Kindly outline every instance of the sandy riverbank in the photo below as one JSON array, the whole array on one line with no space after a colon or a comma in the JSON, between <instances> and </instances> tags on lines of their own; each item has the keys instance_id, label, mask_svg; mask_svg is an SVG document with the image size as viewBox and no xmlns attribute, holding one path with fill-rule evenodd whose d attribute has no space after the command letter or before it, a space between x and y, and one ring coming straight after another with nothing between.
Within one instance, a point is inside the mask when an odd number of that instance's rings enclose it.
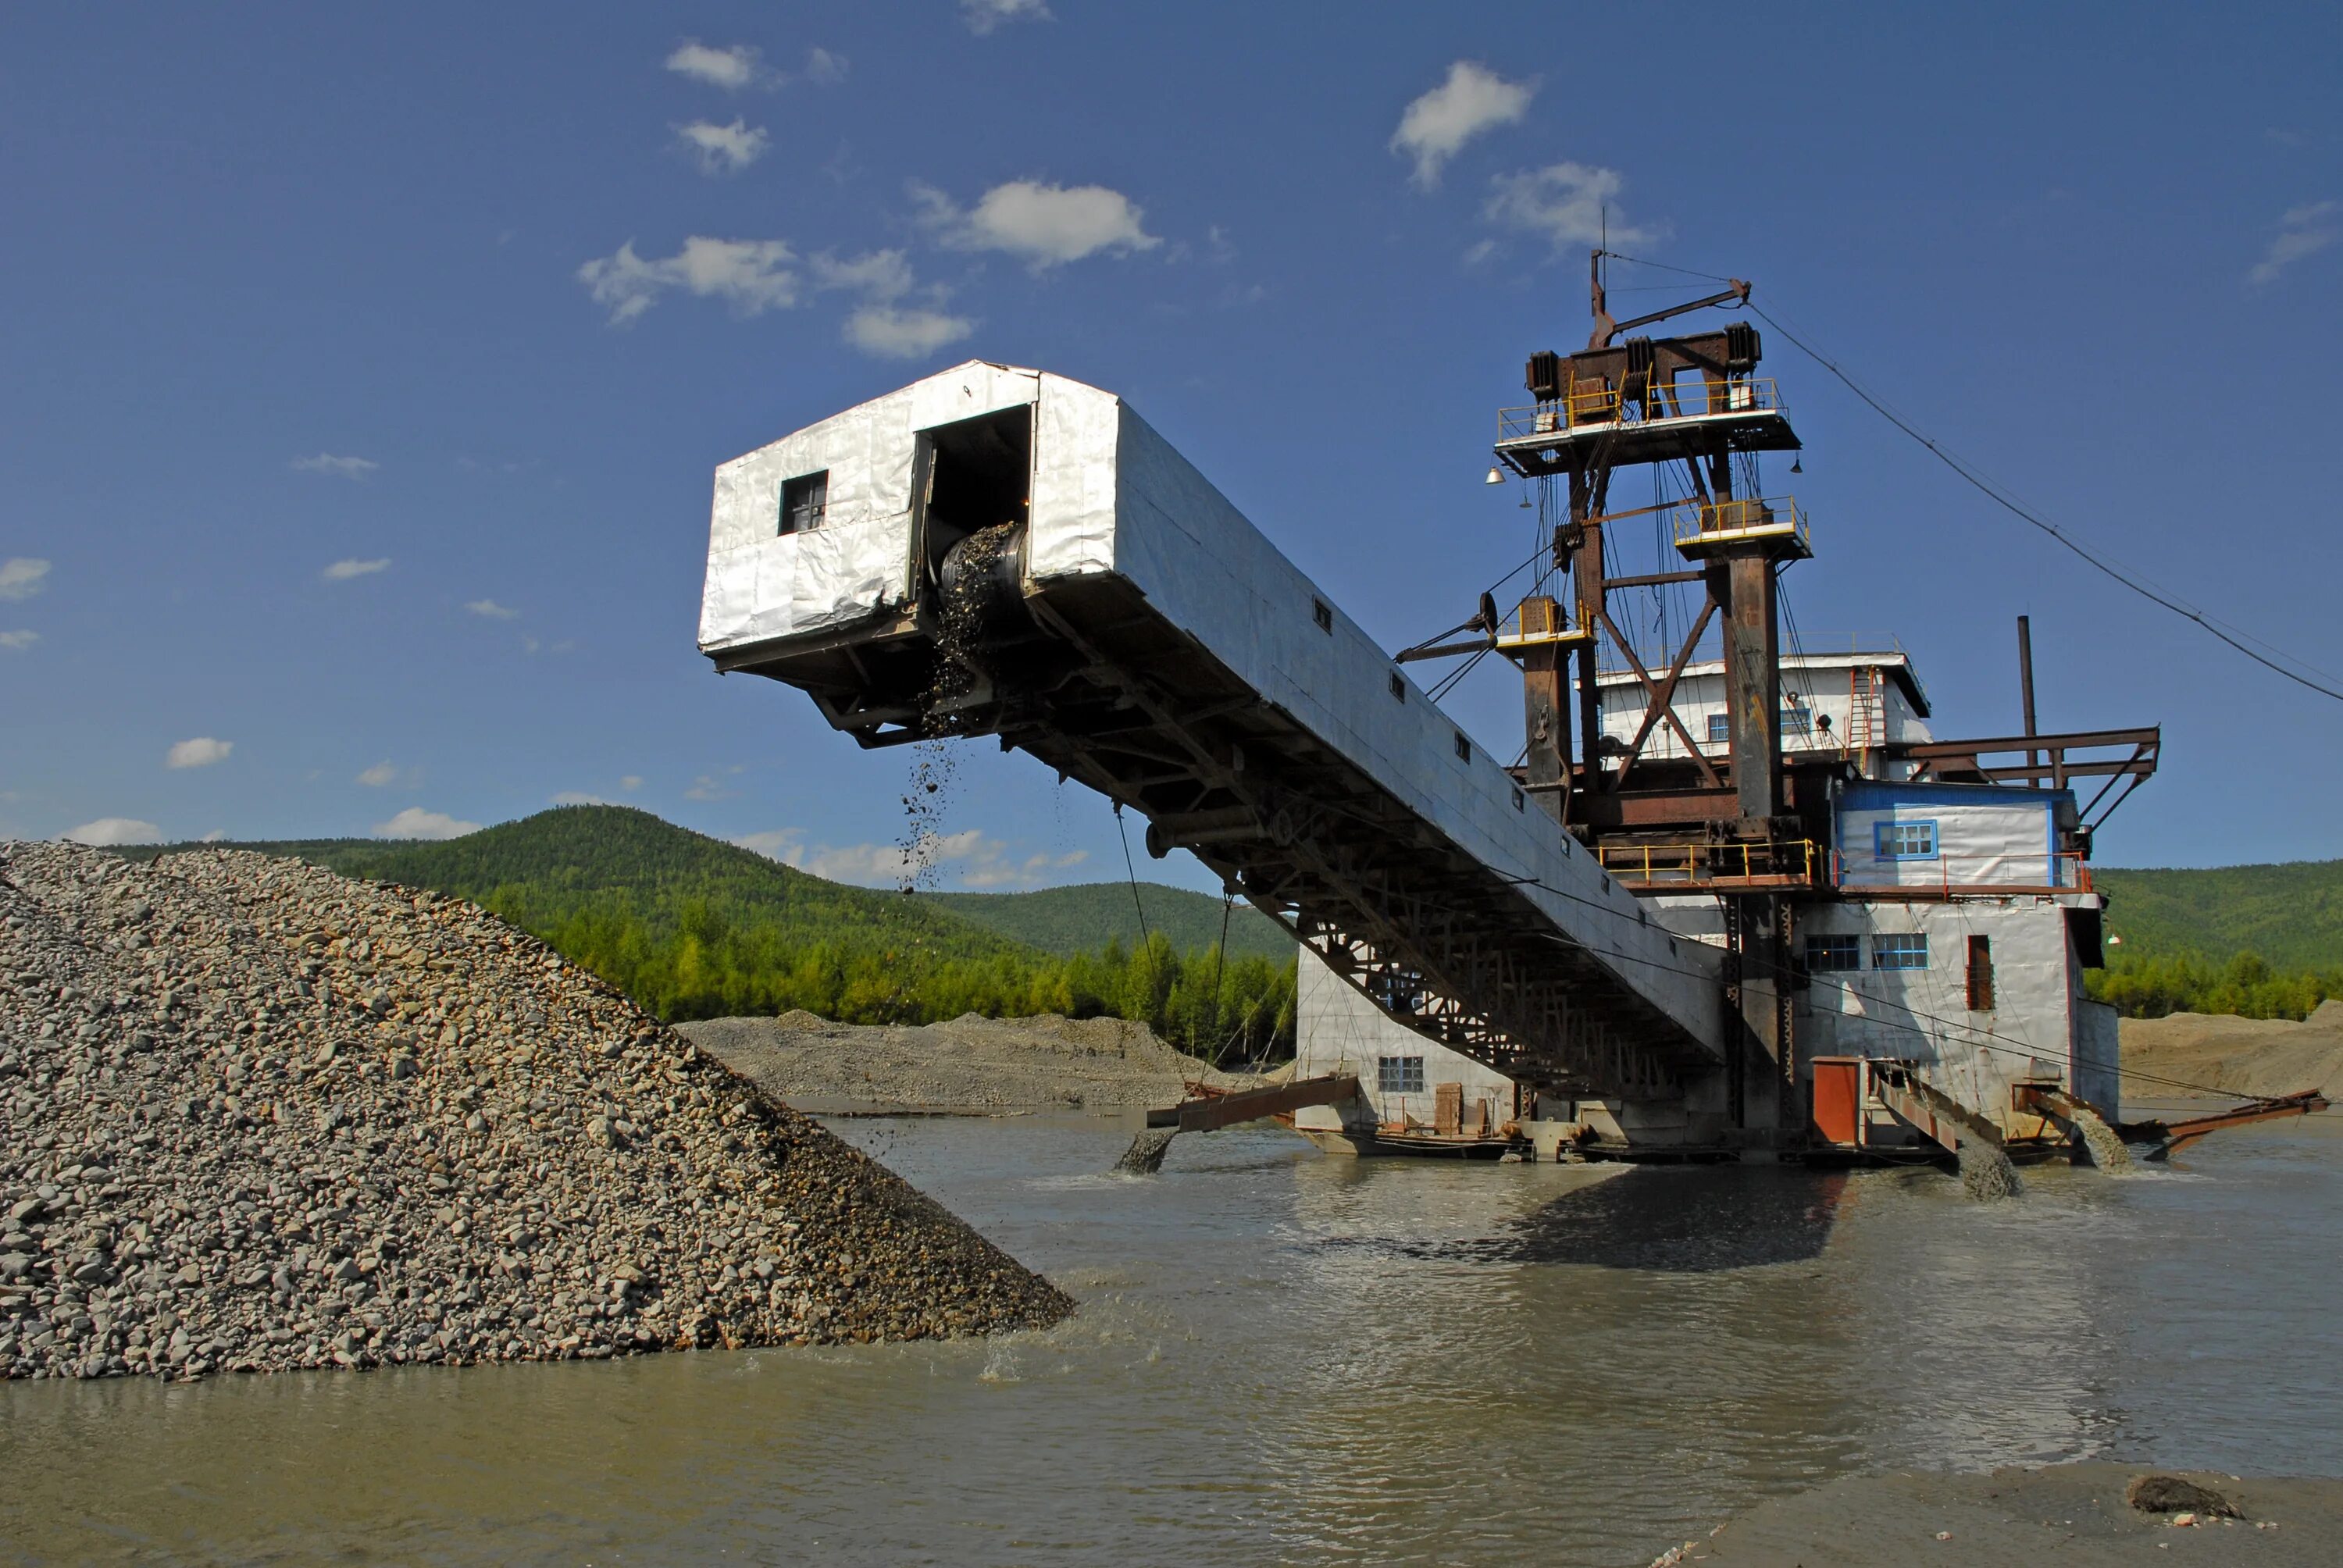
<instances>
[{"instance_id":1,"label":"sandy riverbank","mask_svg":"<svg viewBox=\"0 0 2343 1568\"><path fill-rule=\"evenodd\" d=\"M1878 1568L1884 1564L1925 1563L1939 1568L2003 1568L2011 1563L2054 1563L2065 1568L2158 1563L2264 1565L2268 1568L2312 1568L2332 1563L2343 1524L2343 1479L2234 1477L2092 1462L2036 1469L2006 1469L1982 1475L1910 1474L1847 1477L1809 1492L1768 1503L1657 1558L1654 1565L1700 1563L1732 1568ZM2127 1486L2145 1474L2177 1474L2221 1493L2242 1516L2176 1526L2173 1513L2142 1512L2125 1502Z\"/></svg>"},{"instance_id":2,"label":"sandy riverbank","mask_svg":"<svg viewBox=\"0 0 2343 1568\"><path fill-rule=\"evenodd\" d=\"M802 1111L883 1108L988 1111L1043 1107L1111 1109L1170 1105L1182 1098L1189 1081L1250 1087L1261 1080L1222 1073L1158 1040L1145 1025L1114 1019L1072 1020L1053 1016L990 1020L971 1015L924 1027L878 1027L835 1023L801 1010L774 1018L730 1018L682 1024L678 1031L769 1093Z\"/></svg>"},{"instance_id":3,"label":"sandy riverbank","mask_svg":"<svg viewBox=\"0 0 2343 1568\"><path fill-rule=\"evenodd\" d=\"M2310 1088L2343 1092L2343 1000L2329 1000L2303 1021L2180 1013L2159 1019L2126 1019L2120 1026L2121 1062L2127 1071L2250 1096L2279 1095ZM2143 1078L2125 1084L2126 1101L2168 1098L2162 1087Z\"/></svg>"}]
</instances>

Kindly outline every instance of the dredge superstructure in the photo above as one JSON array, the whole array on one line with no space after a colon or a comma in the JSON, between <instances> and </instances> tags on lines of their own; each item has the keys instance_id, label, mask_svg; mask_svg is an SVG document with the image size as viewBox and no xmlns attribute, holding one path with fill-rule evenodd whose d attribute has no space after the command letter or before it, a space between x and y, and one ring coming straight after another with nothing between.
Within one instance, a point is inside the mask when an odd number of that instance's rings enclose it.
<instances>
[{"instance_id":1,"label":"dredge superstructure","mask_svg":"<svg viewBox=\"0 0 2343 1568\"><path fill-rule=\"evenodd\" d=\"M1621 326L1604 312L1598 252L1594 340L1580 353L1531 356L1528 407L1502 413L1492 476L1537 491L1552 570L1506 614L1486 598L1458 640L1388 655L1124 403L1095 388L1038 371L970 361L797 432L719 468L699 645L717 666L797 685L863 747L990 734L1145 817L1152 853L1185 848L1302 941L1301 1074L1360 1081L1354 1098L1296 1110L1297 1125L1329 1147L1715 1158L1785 1153L1860 1156L1982 1134L2016 1145L2064 1143L2063 1103L2116 1115L2114 1018L2081 995L2102 906L2087 872L2092 828L2156 766L2156 729L2033 735L1977 740L1936 739L1924 690L1900 650L1784 655L1779 575L1814 548L1804 513L1759 484L1760 457L1799 449L1750 326L1664 339L1618 336L1684 310L1746 301L1747 286ZM1409 676L1419 658L1494 651L1522 669L1526 746L1515 763L1488 755ZM1682 638L1654 658L1622 631L1615 595L1684 593ZM1648 572L1614 570L1624 536L1657 518L1673 559ZM1614 479L1629 468L1672 476L1675 499L1612 511ZM2106 786L2078 807L2077 780Z\"/></svg>"}]
</instances>

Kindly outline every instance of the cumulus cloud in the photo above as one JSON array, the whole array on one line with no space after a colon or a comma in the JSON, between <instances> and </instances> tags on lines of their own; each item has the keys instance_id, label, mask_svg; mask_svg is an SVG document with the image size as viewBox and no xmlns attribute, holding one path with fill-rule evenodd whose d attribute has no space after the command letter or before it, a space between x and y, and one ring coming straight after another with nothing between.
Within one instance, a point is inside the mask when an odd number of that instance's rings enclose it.
<instances>
[{"instance_id":1,"label":"cumulus cloud","mask_svg":"<svg viewBox=\"0 0 2343 1568\"><path fill-rule=\"evenodd\" d=\"M289 466L293 470L316 473L352 479L363 479L379 467L379 463L356 456L340 456L322 452L314 456L291 459Z\"/></svg>"},{"instance_id":2,"label":"cumulus cloud","mask_svg":"<svg viewBox=\"0 0 2343 1568\"><path fill-rule=\"evenodd\" d=\"M727 126L701 119L674 127L680 141L694 152L702 172L713 176L736 173L755 162L769 148L769 135L761 127L749 126L743 118L737 117Z\"/></svg>"},{"instance_id":3,"label":"cumulus cloud","mask_svg":"<svg viewBox=\"0 0 2343 1568\"><path fill-rule=\"evenodd\" d=\"M398 769L387 759L361 771L354 780L365 786L378 788L387 787L397 781L399 776Z\"/></svg>"},{"instance_id":4,"label":"cumulus cloud","mask_svg":"<svg viewBox=\"0 0 2343 1568\"><path fill-rule=\"evenodd\" d=\"M1453 62L1444 81L1409 103L1388 147L1414 159L1413 182L1427 189L1437 185L1443 166L1473 138L1499 126L1521 121L1538 87L1534 82L1510 82L1475 62Z\"/></svg>"},{"instance_id":5,"label":"cumulus cloud","mask_svg":"<svg viewBox=\"0 0 2343 1568\"><path fill-rule=\"evenodd\" d=\"M166 767L172 769L194 769L213 765L227 759L233 749L233 742L208 737L198 737L176 742L167 749Z\"/></svg>"},{"instance_id":6,"label":"cumulus cloud","mask_svg":"<svg viewBox=\"0 0 2343 1568\"><path fill-rule=\"evenodd\" d=\"M31 648L40 639L39 632L28 629L14 629L0 632L0 649L10 651L23 651Z\"/></svg>"},{"instance_id":7,"label":"cumulus cloud","mask_svg":"<svg viewBox=\"0 0 2343 1568\"><path fill-rule=\"evenodd\" d=\"M2247 273L2248 281L2258 286L2274 281L2287 267L2335 244L2343 223L2343 202L2326 200L2296 206L2281 216L2278 233L2271 241L2263 256Z\"/></svg>"},{"instance_id":8,"label":"cumulus cloud","mask_svg":"<svg viewBox=\"0 0 2343 1568\"><path fill-rule=\"evenodd\" d=\"M725 239L694 236L687 239L675 256L662 258L641 258L630 240L611 256L589 260L576 274L617 326L630 323L649 309L668 290L679 288L695 297L723 299L741 317L756 316L769 308L788 308L799 302L799 276L789 266L796 257L785 241Z\"/></svg>"},{"instance_id":9,"label":"cumulus cloud","mask_svg":"<svg viewBox=\"0 0 2343 1568\"><path fill-rule=\"evenodd\" d=\"M733 843L825 879L872 886L901 886L928 869L953 869L953 879L966 888L1031 886L1047 879L1050 874L1086 860L1087 851L1017 855L1008 843L974 828L950 834L926 834L907 849L903 844L869 842L841 846L809 845L803 829L791 828L745 835Z\"/></svg>"},{"instance_id":10,"label":"cumulus cloud","mask_svg":"<svg viewBox=\"0 0 2343 1568\"><path fill-rule=\"evenodd\" d=\"M850 72L850 61L844 55L817 46L809 49L804 73L805 78L819 85L831 85L845 80Z\"/></svg>"},{"instance_id":11,"label":"cumulus cloud","mask_svg":"<svg viewBox=\"0 0 2343 1568\"><path fill-rule=\"evenodd\" d=\"M914 276L902 250L885 249L842 260L826 252L811 258L812 274L818 288L855 291L863 300L844 323L844 337L851 345L880 357L907 358L921 357L970 336L976 325L970 318L948 312L941 307L949 294L939 286L926 289L927 304L909 307L899 302L914 288Z\"/></svg>"},{"instance_id":12,"label":"cumulus cloud","mask_svg":"<svg viewBox=\"0 0 2343 1568\"><path fill-rule=\"evenodd\" d=\"M922 209L922 219L949 246L964 250L1004 252L1023 258L1038 270L1107 252L1121 255L1155 248L1163 242L1143 229L1143 211L1120 192L1100 186L1066 186L1022 179L995 186L984 193L972 211L962 211L942 191L914 184L911 194Z\"/></svg>"},{"instance_id":13,"label":"cumulus cloud","mask_svg":"<svg viewBox=\"0 0 2343 1568\"><path fill-rule=\"evenodd\" d=\"M644 781L641 776L628 774L620 779L620 789L625 791L632 791L640 788Z\"/></svg>"},{"instance_id":14,"label":"cumulus cloud","mask_svg":"<svg viewBox=\"0 0 2343 1568\"><path fill-rule=\"evenodd\" d=\"M463 608L469 612L481 618L508 620L518 618L521 613L518 609L504 606L492 599L486 598L466 602Z\"/></svg>"},{"instance_id":15,"label":"cumulus cloud","mask_svg":"<svg viewBox=\"0 0 2343 1568\"><path fill-rule=\"evenodd\" d=\"M964 22L971 32L980 35L989 35L1001 26L1011 23L1051 20L1052 15L1046 0L960 0L960 10Z\"/></svg>"},{"instance_id":16,"label":"cumulus cloud","mask_svg":"<svg viewBox=\"0 0 2343 1568\"><path fill-rule=\"evenodd\" d=\"M738 45L719 48L689 39L677 47L664 61L665 69L710 85L735 91L767 82L769 75L762 63L761 51L752 45Z\"/></svg>"},{"instance_id":17,"label":"cumulus cloud","mask_svg":"<svg viewBox=\"0 0 2343 1568\"><path fill-rule=\"evenodd\" d=\"M28 598L43 591L53 564L45 558L12 558L0 562L0 599L19 600Z\"/></svg>"},{"instance_id":18,"label":"cumulus cloud","mask_svg":"<svg viewBox=\"0 0 2343 1568\"><path fill-rule=\"evenodd\" d=\"M720 778L714 774L702 774L683 792L686 799L697 801L714 801L731 798L735 792L725 786ZM737 768L725 770L729 773L739 771Z\"/></svg>"},{"instance_id":19,"label":"cumulus cloud","mask_svg":"<svg viewBox=\"0 0 2343 1568\"><path fill-rule=\"evenodd\" d=\"M843 332L850 344L883 357L920 358L971 335L975 323L970 318L931 309L890 306L864 306L849 315Z\"/></svg>"},{"instance_id":20,"label":"cumulus cloud","mask_svg":"<svg viewBox=\"0 0 2343 1568\"><path fill-rule=\"evenodd\" d=\"M154 843L162 840L162 831L156 824L146 820L107 816L72 829L60 836L66 841L95 847L106 847Z\"/></svg>"},{"instance_id":21,"label":"cumulus cloud","mask_svg":"<svg viewBox=\"0 0 2343 1568\"><path fill-rule=\"evenodd\" d=\"M1624 176L1612 169L1564 160L1541 168L1496 176L1483 216L1503 226L1544 235L1556 250L1600 241L1604 234L1604 208L1624 186ZM1633 244L1654 237L1651 231L1629 226L1614 210L1608 226L1609 242L1618 245Z\"/></svg>"},{"instance_id":22,"label":"cumulus cloud","mask_svg":"<svg viewBox=\"0 0 2343 1568\"><path fill-rule=\"evenodd\" d=\"M461 837L479 830L483 824L457 819L446 813L407 807L387 821L375 824L373 830L377 836L393 839L442 840Z\"/></svg>"},{"instance_id":23,"label":"cumulus cloud","mask_svg":"<svg viewBox=\"0 0 2343 1568\"><path fill-rule=\"evenodd\" d=\"M342 581L387 570L392 563L389 558L368 559L347 558L334 562L325 568L321 574L324 578L330 581Z\"/></svg>"}]
</instances>

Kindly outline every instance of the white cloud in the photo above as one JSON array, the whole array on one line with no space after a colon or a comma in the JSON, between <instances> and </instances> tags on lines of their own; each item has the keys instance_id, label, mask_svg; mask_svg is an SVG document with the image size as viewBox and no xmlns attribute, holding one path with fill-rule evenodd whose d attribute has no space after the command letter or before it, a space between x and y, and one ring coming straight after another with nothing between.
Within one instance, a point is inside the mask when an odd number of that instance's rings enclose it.
<instances>
[{"instance_id":1,"label":"white cloud","mask_svg":"<svg viewBox=\"0 0 2343 1568\"><path fill-rule=\"evenodd\" d=\"M226 829L215 828L199 836L196 841L202 843L217 843L226 841L227 837Z\"/></svg>"},{"instance_id":2,"label":"white cloud","mask_svg":"<svg viewBox=\"0 0 2343 1568\"><path fill-rule=\"evenodd\" d=\"M605 806L612 803L601 798L588 793L576 791L562 791L550 798L555 806Z\"/></svg>"},{"instance_id":3,"label":"white cloud","mask_svg":"<svg viewBox=\"0 0 2343 1568\"><path fill-rule=\"evenodd\" d=\"M317 473L353 479L362 479L379 468L379 463L363 457L320 453L311 457L293 458L288 466L297 471Z\"/></svg>"},{"instance_id":4,"label":"white cloud","mask_svg":"<svg viewBox=\"0 0 2343 1568\"><path fill-rule=\"evenodd\" d=\"M1496 176L1483 213L1489 220L1513 228L1545 235L1557 251L1575 245L1598 243L1604 236L1604 207L1624 186L1624 176L1610 169L1565 160L1543 168ZM1629 226L1613 213L1607 235L1612 244L1634 244L1652 237L1651 232Z\"/></svg>"},{"instance_id":5,"label":"white cloud","mask_svg":"<svg viewBox=\"0 0 2343 1568\"><path fill-rule=\"evenodd\" d=\"M827 251L809 259L818 288L854 290L873 300L893 300L910 291L915 281L903 250L887 248L841 261Z\"/></svg>"},{"instance_id":6,"label":"white cloud","mask_svg":"<svg viewBox=\"0 0 2343 1568\"><path fill-rule=\"evenodd\" d=\"M870 842L841 846L808 845L803 829L792 828L745 835L733 843L825 879L872 886L900 886L930 869L958 868L953 880L967 888L1037 885L1051 873L1086 860L1087 851L1014 856L1009 844L975 828L950 834L924 834L908 851L904 844Z\"/></svg>"},{"instance_id":7,"label":"white cloud","mask_svg":"<svg viewBox=\"0 0 2343 1568\"><path fill-rule=\"evenodd\" d=\"M1008 23L1051 20L1052 15L1046 0L960 0L963 19L971 32L980 35L987 35Z\"/></svg>"},{"instance_id":8,"label":"white cloud","mask_svg":"<svg viewBox=\"0 0 2343 1568\"><path fill-rule=\"evenodd\" d=\"M2248 271L2248 282L2258 286L2272 282L2288 266L2335 244L2338 234L2338 217L2343 217L2343 203L2327 200L2295 206L2281 216L2278 234L2272 239L2262 259Z\"/></svg>"},{"instance_id":9,"label":"white cloud","mask_svg":"<svg viewBox=\"0 0 2343 1568\"><path fill-rule=\"evenodd\" d=\"M798 276L785 265L796 259L787 242L721 239L697 236L688 238L675 256L646 260L637 254L630 240L611 256L588 261L576 273L597 303L608 310L613 324L624 325L640 317L667 290L679 287L694 296L725 299L739 316L755 316L769 308L787 308L798 303Z\"/></svg>"},{"instance_id":10,"label":"white cloud","mask_svg":"<svg viewBox=\"0 0 2343 1568\"><path fill-rule=\"evenodd\" d=\"M1414 158L1413 182L1426 189L1437 185L1443 166L1473 138L1496 126L1522 120L1538 87L1534 82L1508 82L1477 63L1459 60L1452 65L1444 82L1409 103L1390 142L1390 149Z\"/></svg>"},{"instance_id":11,"label":"white cloud","mask_svg":"<svg viewBox=\"0 0 2343 1568\"><path fill-rule=\"evenodd\" d=\"M702 172L713 176L739 172L756 161L769 148L769 135L761 127L750 126L739 116L727 126L702 119L675 127L679 139L694 151Z\"/></svg>"},{"instance_id":12,"label":"white cloud","mask_svg":"<svg viewBox=\"0 0 2343 1568\"><path fill-rule=\"evenodd\" d=\"M816 287L859 292L863 303L848 317L842 333L850 344L880 357L907 358L921 357L970 336L975 325L972 319L940 309L948 292L939 287L927 290L930 305L912 307L897 303L914 288L915 279L902 250L885 249L842 260L826 252L809 258Z\"/></svg>"},{"instance_id":13,"label":"white cloud","mask_svg":"<svg viewBox=\"0 0 2343 1568\"><path fill-rule=\"evenodd\" d=\"M107 816L69 829L60 837L66 841L97 847L155 843L162 840L162 831L156 824L146 820Z\"/></svg>"},{"instance_id":14,"label":"white cloud","mask_svg":"<svg viewBox=\"0 0 2343 1568\"><path fill-rule=\"evenodd\" d=\"M504 606L490 598L482 598L466 602L463 608L469 612L482 618L508 620L518 617L521 613L517 609Z\"/></svg>"},{"instance_id":15,"label":"white cloud","mask_svg":"<svg viewBox=\"0 0 2343 1568\"><path fill-rule=\"evenodd\" d=\"M623 791L632 791L639 789L644 781L641 776L629 774L622 777L620 780L620 786Z\"/></svg>"},{"instance_id":16,"label":"white cloud","mask_svg":"<svg viewBox=\"0 0 2343 1568\"><path fill-rule=\"evenodd\" d=\"M859 307L845 321L844 335L850 343L870 353L885 357L919 358L970 336L975 325L972 319L930 309L881 305Z\"/></svg>"},{"instance_id":17,"label":"white cloud","mask_svg":"<svg viewBox=\"0 0 2343 1568\"><path fill-rule=\"evenodd\" d=\"M1155 248L1162 240L1143 231L1143 212L1121 193L1101 186L1066 186L1021 179L988 189L972 211L963 213L945 194L933 188L914 184L911 194L923 209L922 220L939 231L944 243L959 249L1002 251L1026 259L1038 270L1108 251L1121 254Z\"/></svg>"},{"instance_id":18,"label":"white cloud","mask_svg":"<svg viewBox=\"0 0 2343 1568\"><path fill-rule=\"evenodd\" d=\"M330 564L321 574L325 579L331 581L342 581L387 570L392 563L388 557L371 559L347 558Z\"/></svg>"},{"instance_id":19,"label":"white cloud","mask_svg":"<svg viewBox=\"0 0 2343 1568\"><path fill-rule=\"evenodd\" d=\"M807 79L820 85L830 85L845 80L850 72L850 61L844 55L817 46L809 49L804 75Z\"/></svg>"},{"instance_id":20,"label":"white cloud","mask_svg":"<svg viewBox=\"0 0 2343 1568\"><path fill-rule=\"evenodd\" d=\"M28 598L43 591L52 563L45 558L12 558L0 562L0 599L17 600Z\"/></svg>"},{"instance_id":21,"label":"white cloud","mask_svg":"<svg viewBox=\"0 0 2343 1568\"><path fill-rule=\"evenodd\" d=\"M696 801L713 801L731 798L735 792L727 788L716 774L702 774L698 777L692 785L684 791L685 798ZM739 769L729 769L727 772L738 772Z\"/></svg>"},{"instance_id":22,"label":"white cloud","mask_svg":"<svg viewBox=\"0 0 2343 1568\"><path fill-rule=\"evenodd\" d=\"M366 786L378 788L387 787L397 781L399 776L397 768L389 760L386 759L365 769L356 776L355 781Z\"/></svg>"},{"instance_id":23,"label":"white cloud","mask_svg":"<svg viewBox=\"0 0 2343 1568\"><path fill-rule=\"evenodd\" d=\"M477 822L458 819L446 813L407 807L387 821L375 824L373 830L379 837L407 839L451 839L479 830L482 825Z\"/></svg>"},{"instance_id":24,"label":"white cloud","mask_svg":"<svg viewBox=\"0 0 2343 1568\"><path fill-rule=\"evenodd\" d=\"M665 60L665 69L720 88L737 91L768 80L769 75L762 64L760 49L741 44L718 49L689 39L676 48Z\"/></svg>"},{"instance_id":25,"label":"white cloud","mask_svg":"<svg viewBox=\"0 0 2343 1568\"><path fill-rule=\"evenodd\" d=\"M40 633L28 629L0 630L0 648L11 651L22 651L29 648L40 640Z\"/></svg>"},{"instance_id":26,"label":"white cloud","mask_svg":"<svg viewBox=\"0 0 2343 1568\"><path fill-rule=\"evenodd\" d=\"M167 751L166 765L167 769L181 769L205 767L226 760L233 750L233 742L207 737L199 737L174 743Z\"/></svg>"}]
</instances>

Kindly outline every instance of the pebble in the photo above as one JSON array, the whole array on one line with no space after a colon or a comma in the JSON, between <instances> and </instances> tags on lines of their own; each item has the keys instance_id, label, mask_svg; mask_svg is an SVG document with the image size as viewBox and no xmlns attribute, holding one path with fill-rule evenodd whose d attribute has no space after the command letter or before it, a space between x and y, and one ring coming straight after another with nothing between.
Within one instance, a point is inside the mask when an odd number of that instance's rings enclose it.
<instances>
[{"instance_id":1,"label":"pebble","mask_svg":"<svg viewBox=\"0 0 2343 1568\"><path fill-rule=\"evenodd\" d=\"M916 1339L1047 1327L1072 1311L1072 1301L894 1175L769 1097L536 940L465 901L240 851L195 850L141 864L77 845L9 842L0 845L0 1366L7 1377L202 1376L214 1372L609 1357L657 1350Z\"/></svg>"}]
</instances>

